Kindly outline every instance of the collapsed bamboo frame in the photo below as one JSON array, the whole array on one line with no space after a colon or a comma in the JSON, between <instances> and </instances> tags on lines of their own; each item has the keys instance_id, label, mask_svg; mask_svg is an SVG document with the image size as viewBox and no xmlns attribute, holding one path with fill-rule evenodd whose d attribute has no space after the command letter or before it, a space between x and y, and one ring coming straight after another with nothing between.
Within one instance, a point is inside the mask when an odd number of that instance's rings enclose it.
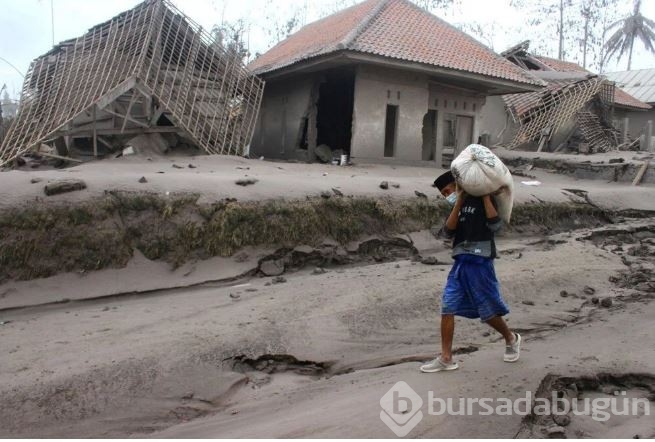
<instances>
[{"instance_id":1,"label":"collapsed bamboo frame","mask_svg":"<svg viewBox=\"0 0 655 442\"><path fill-rule=\"evenodd\" d=\"M72 134L76 119L84 115L93 116L94 153L97 155L95 118L98 111L114 119L120 116L115 133L165 131L157 126L157 118L165 112L168 119L199 147L211 154L242 155L252 136L263 93L264 82L250 73L239 57L227 52L215 39L166 0L147 0L132 9L94 27L81 37L63 42L32 62L24 82L19 110L15 120L0 146L0 167L46 141ZM131 97L126 111L119 113L114 105L119 98ZM130 115L136 102L147 114L138 119Z\"/></svg>"}]
</instances>

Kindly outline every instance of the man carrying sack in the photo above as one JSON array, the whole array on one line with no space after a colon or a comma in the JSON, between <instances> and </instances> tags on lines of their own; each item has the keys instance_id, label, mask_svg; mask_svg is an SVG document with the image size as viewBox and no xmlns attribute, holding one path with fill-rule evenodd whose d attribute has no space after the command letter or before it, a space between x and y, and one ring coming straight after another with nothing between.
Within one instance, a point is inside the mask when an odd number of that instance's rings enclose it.
<instances>
[{"instance_id":1,"label":"man carrying sack","mask_svg":"<svg viewBox=\"0 0 655 442\"><path fill-rule=\"evenodd\" d=\"M440 234L454 241L452 255L455 262L448 276L442 299L441 333L442 349L441 355L429 363L420 367L421 371L427 373L454 370L460 367L452 358L452 348L456 315L468 318L479 318L497 331L504 337L506 344L504 362L516 362L520 357L521 336L511 331L502 317L510 312L501 296L499 283L496 277L493 261L496 257L495 234L502 226L503 222L498 214L494 196L508 190L504 187L491 194L475 197L467 194L457 186L454 175L449 171L437 178L435 185L452 206L451 212Z\"/></svg>"}]
</instances>

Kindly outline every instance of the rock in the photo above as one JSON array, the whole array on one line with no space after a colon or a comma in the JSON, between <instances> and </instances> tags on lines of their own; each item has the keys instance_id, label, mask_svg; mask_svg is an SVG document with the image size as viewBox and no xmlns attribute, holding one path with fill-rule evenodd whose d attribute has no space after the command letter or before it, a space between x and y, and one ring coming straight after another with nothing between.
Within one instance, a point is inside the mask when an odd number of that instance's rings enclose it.
<instances>
[{"instance_id":1,"label":"rock","mask_svg":"<svg viewBox=\"0 0 655 442\"><path fill-rule=\"evenodd\" d=\"M388 190L389 186L389 185L387 181L382 181L379 186L380 188L384 190Z\"/></svg>"},{"instance_id":2,"label":"rock","mask_svg":"<svg viewBox=\"0 0 655 442\"><path fill-rule=\"evenodd\" d=\"M596 291L594 288L587 286L585 286L583 290L584 293L588 295L592 295L596 293Z\"/></svg>"},{"instance_id":3,"label":"rock","mask_svg":"<svg viewBox=\"0 0 655 442\"><path fill-rule=\"evenodd\" d=\"M327 270L323 269L325 268L318 267L314 269L312 273L314 275L319 275L327 273Z\"/></svg>"},{"instance_id":4,"label":"rock","mask_svg":"<svg viewBox=\"0 0 655 442\"><path fill-rule=\"evenodd\" d=\"M177 164L173 164L172 167L178 169L183 169L183 167Z\"/></svg>"},{"instance_id":5,"label":"rock","mask_svg":"<svg viewBox=\"0 0 655 442\"><path fill-rule=\"evenodd\" d=\"M491 335L490 332L483 332L482 336L485 337L489 337Z\"/></svg>"},{"instance_id":6,"label":"rock","mask_svg":"<svg viewBox=\"0 0 655 442\"><path fill-rule=\"evenodd\" d=\"M421 192L415 190L414 192L417 197L425 199L428 199L427 195Z\"/></svg>"},{"instance_id":7,"label":"rock","mask_svg":"<svg viewBox=\"0 0 655 442\"><path fill-rule=\"evenodd\" d=\"M609 308L612 307L613 303L612 299L610 298L603 298L600 303L601 306L605 308Z\"/></svg>"},{"instance_id":8,"label":"rock","mask_svg":"<svg viewBox=\"0 0 655 442\"><path fill-rule=\"evenodd\" d=\"M315 154L316 156L320 161L324 163L328 163L332 161L333 154L331 149L328 145L324 144L320 145L315 148Z\"/></svg>"},{"instance_id":9,"label":"rock","mask_svg":"<svg viewBox=\"0 0 655 442\"><path fill-rule=\"evenodd\" d=\"M246 186L253 185L259 181L257 179L249 178L247 179L240 179L234 182L236 183L234 184L245 187Z\"/></svg>"},{"instance_id":10,"label":"rock","mask_svg":"<svg viewBox=\"0 0 655 442\"><path fill-rule=\"evenodd\" d=\"M615 164L624 163L625 160L622 158L612 158L614 159L609 159L609 164Z\"/></svg>"},{"instance_id":11,"label":"rock","mask_svg":"<svg viewBox=\"0 0 655 442\"><path fill-rule=\"evenodd\" d=\"M138 181L140 183L146 183L148 182L146 178L145 177L141 177Z\"/></svg>"},{"instance_id":12,"label":"rock","mask_svg":"<svg viewBox=\"0 0 655 442\"><path fill-rule=\"evenodd\" d=\"M568 294L566 290L562 290L560 293L560 296L564 298L568 297Z\"/></svg>"},{"instance_id":13,"label":"rock","mask_svg":"<svg viewBox=\"0 0 655 442\"><path fill-rule=\"evenodd\" d=\"M558 425L554 426L552 426L546 429L547 434L549 438L564 438L565 436L565 428Z\"/></svg>"},{"instance_id":14,"label":"rock","mask_svg":"<svg viewBox=\"0 0 655 442\"><path fill-rule=\"evenodd\" d=\"M194 392L188 392L182 396L181 399L185 400L189 400L194 398Z\"/></svg>"},{"instance_id":15,"label":"rock","mask_svg":"<svg viewBox=\"0 0 655 442\"><path fill-rule=\"evenodd\" d=\"M422 258L420 262L425 265L438 265L439 263L438 259L436 257L432 256L427 256L429 257Z\"/></svg>"},{"instance_id":16,"label":"rock","mask_svg":"<svg viewBox=\"0 0 655 442\"><path fill-rule=\"evenodd\" d=\"M234 256L235 263L236 262L241 263L245 262L249 259L249 255L247 253L243 252L240 253Z\"/></svg>"},{"instance_id":17,"label":"rock","mask_svg":"<svg viewBox=\"0 0 655 442\"><path fill-rule=\"evenodd\" d=\"M260 264L259 270L266 276L277 276L283 274L285 269L284 264L281 260L270 260L264 261Z\"/></svg>"},{"instance_id":18,"label":"rock","mask_svg":"<svg viewBox=\"0 0 655 442\"><path fill-rule=\"evenodd\" d=\"M197 168L198 167L192 164L190 164L189 163L188 168L193 169Z\"/></svg>"},{"instance_id":19,"label":"rock","mask_svg":"<svg viewBox=\"0 0 655 442\"><path fill-rule=\"evenodd\" d=\"M331 193L327 191L322 191L320 195L322 199L329 199L333 196L332 195Z\"/></svg>"},{"instance_id":20,"label":"rock","mask_svg":"<svg viewBox=\"0 0 655 442\"><path fill-rule=\"evenodd\" d=\"M400 188L400 184L396 183L392 183L391 185L392 187L397 189Z\"/></svg>"},{"instance_id":21,"label":"rock","mask_svg":"<svg viewBox=\"0 0 655 442\"><path fill-rule=\"evenodd\" d=\"M333 193L337 196L343 196L344 194L339 190L335 188L332 188Z\"/></svg>"},{"instance_id":22,"label":"rock","mask_svg":"<svg viewBox=\"0 0 655 442\"><path fill-rule=\"evenodd\" d=\"M281 276L276 276L278 277L273 278L272 282L273 284L277 284L286 283L287 282L286 278L285 278Z\"/></svg>"},{"instance_id":23,"label":"rock","mask_svg":"<svg viewBox=\"0 0 655 442\"><path fill-rule=\"evenodd\" d=\"M229 295L230 298L235 299L240 299L240 295L239 294L235 294L231 293Z\"/></svg>"},{"instance_id":24,"label":"rock","mask_svg":"<svg viewBox=\"0 0 655 442\"><path fill-rule=\"evenodd\" d=\"M46 195L49 196L86 189L86 184L84 181L77 179L64 179L47 184L44 189Z\"/></svg>"},{"instance_id":25,"label":"rock","mask_svg":"<svg viewBox=\"0 0 655 442\"><path fill-rule=\"evenodd\" d=\"M552 417L553 420L558 426L563 427L570 425L571 421L571 417L568 415L560 415L554 414Z\"/></svg>"},{"instance_id":26,"label":"rock","mask_svg":"<svg viewBox=\"0 0 655 442\"><path fill-rule=\"evenodd\" d=\"M40 178L33 178L29 181L33 184L35 184L40 182L43 180Z\"/></svg>"},{"instance_id":27,"label":"rock","mask_svg":"<svg viewBox=\"0 0 655 442\"><path fill-rule=\"evenodd\" d=\"M536 304L533 301L529 300L524 300L523 299L522 304L530 306L534 306Z\"/></svg>"},{"instance_id":28,"label":"rock","mask_svg":"<svg viewBox=\"0 0 655 442\"><path fill-rule=\"evenodd\" d=\"M598 297L592 297L591 300L592 304L599 304L600 301Z\"/></svg>"}]
</instances>

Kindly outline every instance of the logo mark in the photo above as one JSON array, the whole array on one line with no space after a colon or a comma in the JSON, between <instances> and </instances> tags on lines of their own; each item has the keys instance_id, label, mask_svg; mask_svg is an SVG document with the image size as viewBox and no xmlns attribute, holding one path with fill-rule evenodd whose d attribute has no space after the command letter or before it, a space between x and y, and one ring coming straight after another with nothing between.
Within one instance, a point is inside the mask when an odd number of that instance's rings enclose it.
<instances>
[{"instance_id":1,"label":"logo mark","mask_svg":"<svg viewBox=\"0 0 655 442\"><path fill-rule=\"evenodd\" d=\"M399 437L404 437L422 420L423 416L421 409L423 402L422 398L404 381L398 381L380 400L380 404L382 408L380 415L381 420Z\"/></svg>"}]
</instances>

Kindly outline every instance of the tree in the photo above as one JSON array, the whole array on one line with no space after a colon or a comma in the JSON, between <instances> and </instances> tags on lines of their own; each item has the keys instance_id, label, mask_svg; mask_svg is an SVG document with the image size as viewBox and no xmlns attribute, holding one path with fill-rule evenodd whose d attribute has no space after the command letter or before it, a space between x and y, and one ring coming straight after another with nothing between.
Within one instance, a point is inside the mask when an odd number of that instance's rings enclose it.
<instances>
[{"instance_id":1,"label":"tree","mask_svg":"<svg viewBox=\"0 0 655 442\"><path fill-rule=\"evenodd\" d=\"M222 46L228 54L242 61L249 58L250 53L244 38L247 29L247 25L243 19L240 19L233 23L224 22L220 25L214 25L210 32L214 39L214 44Z\"/></svg>"},{"instance_id":2,"label":"tree","mask_svg":"<svg viewBox=\"0 0 655 442\"><path fill-rule=\"evenodd\" d=\"M608 60L615 56L619 62L627 52L628 56L627 70L631 70L632 57L635 40L639 39L650 53L655 53L655 22L643 16L640 11L641 5L641 0L635 0L632 14L611 24L607 29L608 32L614 31L605 44L606 53L605 60Z\"/></svg>"}]
</instances>

